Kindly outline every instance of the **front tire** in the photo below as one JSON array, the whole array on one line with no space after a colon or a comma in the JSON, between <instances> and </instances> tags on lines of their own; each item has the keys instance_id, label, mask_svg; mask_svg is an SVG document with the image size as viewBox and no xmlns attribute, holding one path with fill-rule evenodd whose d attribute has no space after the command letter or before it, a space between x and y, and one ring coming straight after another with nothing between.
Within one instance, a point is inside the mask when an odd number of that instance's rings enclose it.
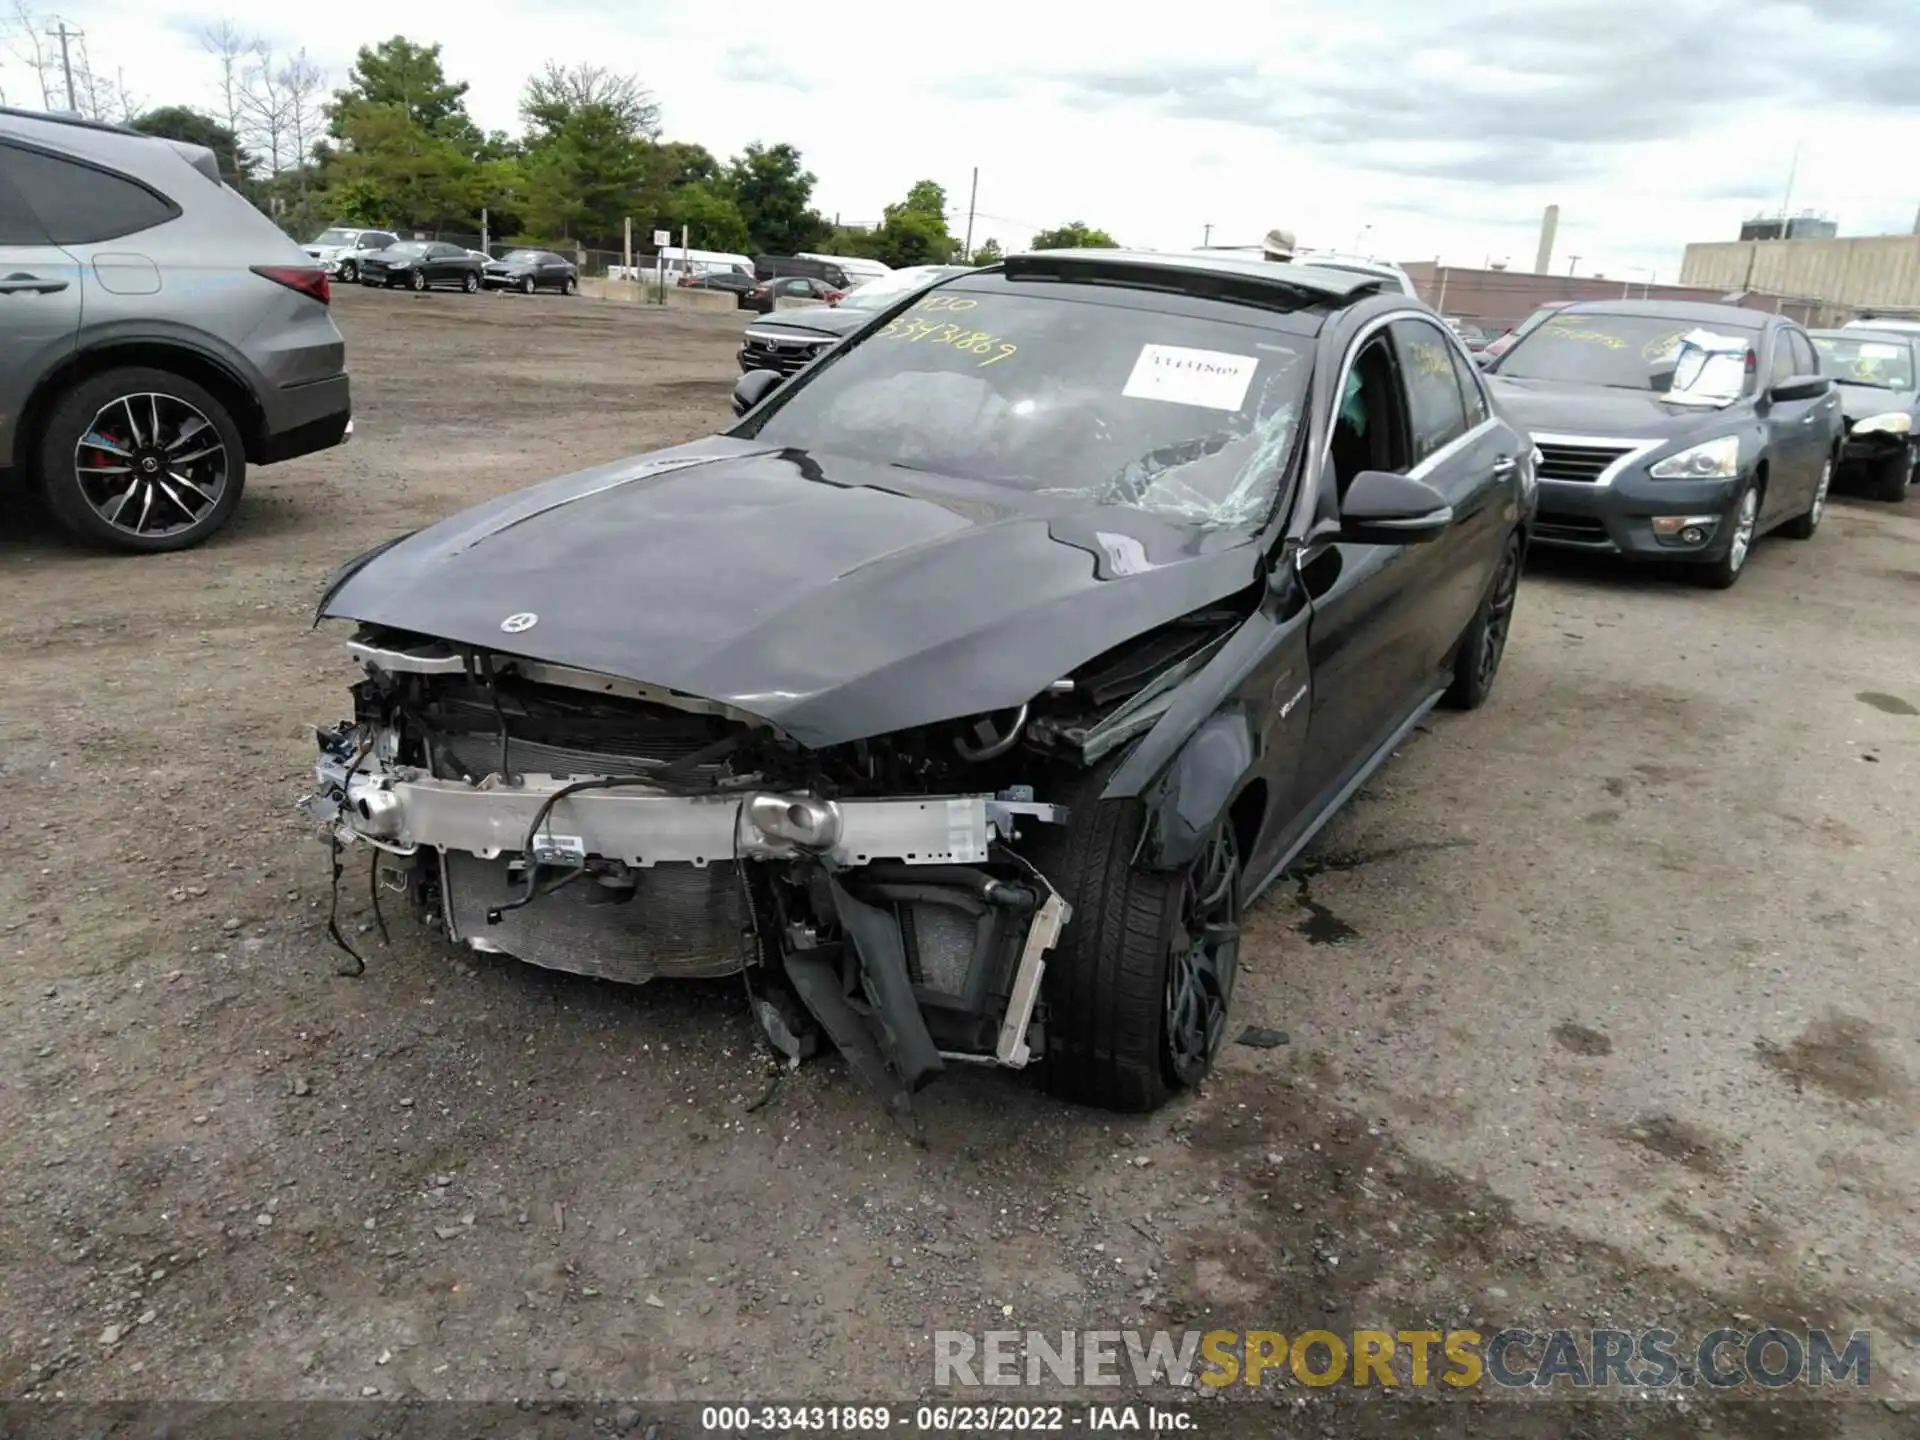
<instances>
[{"instance_id":1,"label":"front tire","mask_svg":"<svg viewBox=\"0 0 1920 1440\"><path fill-rule=\"evenodd\" d=\"M1905 500L1915 477L1916 464L1920 462L1920 448L1910 445L1900 452L1879 462L1873 471L1870 489L1875 499L1890 503L1898 503Z\"/></svg>"},{"instance_id":2,"label":"front tire","mask_svg":"<svg viewBox=\"0 0 1920 1440\"><path fill-rule=\"evenodd\" d=\"M534 294L537 288L535 278L530 275L523 278L519 287L522 293L530 296Z\"/></svg>"},{"instance_id":3,"label":"front tire","mask_svg":"<svg viewBox=\"0 0 1920 1440\"><path fill-rule=\"evenodd\" d=\"M224 526L239 503L247 474L243 438L227 407L204 387L168 371L133 367L105 372L80 383L53 406L37 448L35 478L49 513L68 534L85 543L133 553L166 553L197 546Z\"/></svg>"},{"instance_id":4,"label":"front tire","mask_svg":"<svg viewBox=\"0 0 1920 1440\"><path fill-rule=\"evenodd\" d=\"M1047 1007L1047 1056L1040 1075L1050 1093L1070 1101L1123 1112L1147 1112L1206 1078L1224 1041L1237 969L1241 912L1240 860L1235 832L1224 816L1202 840L1196 858L1174 871L1151 870L1131 864L1145 817L1138 800L1104 801L1097 798L1111 770L1104 766L1087 777L1072 805L1073 818L1064 836L1045 836L1040 868L1074 908L1072 917L1048 962L1043 984Z\"/></svg>"},{"instance_id":5,"label":"front tire","mask_svg":"<svg viewBox=\"0 0 1920 1440\"><path fill-rule=\"evenodd\" d=\"M428 288L428 280L423 270L415 270L411 275L409 282L410 288L416 293L424 293Z\"/></svg>"},{"instance_id":6,"label":"front tire","mask_svg":"<svg viewBox=\"0 0 1920 1440\"><path fill-rule=\"evenodd\" d=\"M1694 578L1706 588L1722 590L1731 588L1743 573L1757 534L1760 494L1760 486L1750 481L1742 488L1732 508L1728 549L1716 560L1694 567Z\"/></svg>"},{"instance_id":7,"label":"front tire","mask_svg":"<svg viewBox=\"0 0 1920 1440\"><path fill-rule=\"evenodd\" d=\"M564 280L562 286L562 293L567 296L572 296L576 294L578 289L578 282L576 277L569 275Z\"/></svg>"},{"instance_id":8,"label":"front tire","mask_svg":"<svg viewBox=\"0 0 1920 1440\"><path fill-rule=\"evenodd\" d=\"M1824 462L1814 495L1807 511L1787 522L1782 528L1782 533L1789 538L1800 540L1810 539L1814 535L1824 514L1825 505L1830 491L1835 465L1833 458L1829 456Z\"/></svg>"},{"instance_id":9,"label":"front tire","mask_svg":"<svg viewBox=\"0 0 1920 1440\"><path fill-rule=\"evenodd\" d=\"M1450 708L1467 711L1479 708L1490 696L1510 630L1522 563L1522 539L1518 531L1510 536L1490 588L1460 644L1456 657L1452 680L1442 700Z\"/></svg>"},{"instance_id":10,"label":"front tire","mask_svg":"<svg viewBox=\"0 0 1920 1440\"><path fill-rule=\"evenodd\" d=\"M339 277L342 283L347 284L355 283L358 278L358 272L357 265L352 261L342 262L339 273Z\"/></svg>"},{"instance_id":11,"label":"front tire","mask_svg":"<svg viewBox=\"0 0 1920 1440\"><path fill-rule=\"evenodd\" d=\"M463 278L461 287L464 293L471 294L476 293L480 287L479 277L471 273L467 273Z\"/></svg>"}]
</instances>

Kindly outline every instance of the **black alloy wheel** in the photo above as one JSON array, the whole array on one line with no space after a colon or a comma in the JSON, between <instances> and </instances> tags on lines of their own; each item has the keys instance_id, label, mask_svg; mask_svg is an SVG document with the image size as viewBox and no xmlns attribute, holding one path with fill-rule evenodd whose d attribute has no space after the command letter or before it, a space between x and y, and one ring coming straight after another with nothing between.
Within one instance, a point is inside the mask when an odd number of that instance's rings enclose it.
<instances>
[{"instance_id":1,"label":"black alloy wheel","mask_svg":"<svg viewBox=\"0 0 1920 1440\"><path fill-rule=\"evenodd\" d=\"M1180 877L1173 919L1165 1000L1165 1034L1170 1080L1180 1088L1191 1088L1205 1078L1224 1039L1237 969L1241 925L1240 865L1233 828L1223 824L1216 829Z\"/></svg>"},{"instance_id":2,"label":"black alloy wheel","mask_svg":"<svg viewBox=\"0 0 1920 1440\"><path fill-rule=\"evenodd\" d=\"M1448 708L1471 710L1479 708L1491 694L1511 628L1522 566L1523 543L1518 531L1510 536L1489 590L1460 644L1455 661L1453 677L1443 699Z\"/></svg>"}]
</instances>

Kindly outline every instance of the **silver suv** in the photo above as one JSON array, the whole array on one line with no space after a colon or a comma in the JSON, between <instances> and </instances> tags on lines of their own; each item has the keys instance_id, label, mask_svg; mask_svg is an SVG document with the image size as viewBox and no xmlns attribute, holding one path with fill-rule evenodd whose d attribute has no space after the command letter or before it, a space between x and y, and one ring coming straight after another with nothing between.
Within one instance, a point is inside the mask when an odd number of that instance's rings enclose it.
<instances>
[{"instance_id":1,"label":"silver suv","mask_svg":"<svg viewBox=\"0 0 1920 1440\"><path fill-rule=\"evenodd\" d=\"M0 475L33 485L60 526L82 541L135 552L178 551L219 531L240 501L248 465L266 465L341 443L352 430L343 340L330 315L326 273L240 195L223 184L212 151L91 122L0 108Z\"/></svg>"}]
</instances>

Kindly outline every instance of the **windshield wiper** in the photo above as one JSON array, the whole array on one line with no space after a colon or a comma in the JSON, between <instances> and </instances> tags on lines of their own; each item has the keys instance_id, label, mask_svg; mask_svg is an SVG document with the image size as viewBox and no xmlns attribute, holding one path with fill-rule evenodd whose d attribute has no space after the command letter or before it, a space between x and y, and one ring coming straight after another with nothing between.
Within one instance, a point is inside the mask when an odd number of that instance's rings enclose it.
<instances>
[{"instance_id":1,"label":"windshield wiper","mask_svg":"<svg viewBox=\"0 0 1920 1440\"><path fill-rule=\"evenodd\" d=\"M1872 388L1892 391L1901 388L1890 384L1846 377L1834 376L1836 383L1854 386L1861 388Z\"/></svg>"}]
</instances>

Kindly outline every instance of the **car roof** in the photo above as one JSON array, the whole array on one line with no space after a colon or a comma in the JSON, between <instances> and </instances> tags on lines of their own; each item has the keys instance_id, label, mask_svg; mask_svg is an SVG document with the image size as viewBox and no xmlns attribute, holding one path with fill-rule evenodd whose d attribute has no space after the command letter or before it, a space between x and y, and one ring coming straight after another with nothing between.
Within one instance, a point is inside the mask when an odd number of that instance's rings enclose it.
<instances>
[{"instance_id":1,"label":"car roof","mask_svg":"<svg viewBox=\"0 0 1920 1440\"><path fill-rule=\"evenodd\" d=\"M178 161L184 161L217 185L224 183L214 152L200 145L145 134L128 127L73 115L33 111L0 105L0 132L18 140L50 147L77 158L123 170L146 182L166 181Z\"/></svg>"},{"instance_id":2,"label":"car roof","mask_svg":"<svg viewBox=\"0 0 1920 1440\"><path fill-rule=\"evenodd\" d=\"M1076 281L1176 291L1284 311L1340 309L1360 299L1385 293L1400 294L1390 277L1321 269L1308 265L1260 260L1214 253L1132 251L1116 249L1061 249L1012 254L994 267L1011 279Z\"/></svg>"},{"instance_id":3,"label":"car roof","mask_svg":"<svg viewBox=\"0 0 1920 1440\"><path fill-rule=\"evenodd\" d=\"M1575 301L1560 308L1580 313L1697 321L1701 323L1736 323L1749 328L1761 328L1771 316L1765 312L1732 305L1686 301L1620 299Z\"/></svg>"}]
</instances>

